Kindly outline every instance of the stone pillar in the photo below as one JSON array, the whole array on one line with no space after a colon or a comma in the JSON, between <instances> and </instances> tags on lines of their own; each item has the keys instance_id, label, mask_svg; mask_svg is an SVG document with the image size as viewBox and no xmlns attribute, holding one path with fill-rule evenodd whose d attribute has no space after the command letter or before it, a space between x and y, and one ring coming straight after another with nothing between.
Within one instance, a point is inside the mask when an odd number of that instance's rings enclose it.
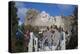
<instances>
[{"instance_id":1,"label":"stone pillar","mask_svg":"<svg viewBox=\"0 0 80 54\"><path fill-rule=\"evenodd\" d=\"M36 52L38 49L38 38L34 36L34 48Z\"/></svg>"},{"instance_id":2,"label":"stone pillar","mask_svg":"<svg viewBox=\"0 0 80 54\"><path fill-rule=\"evenodd\" d=\"M33 50L33 32L31 32L30 35L30 41L28 47L28 52L32 52Z\"/></svg>"},{"instance_id":3,"label":"stone pillar","mask_svg":"<svg viewBox=\"0 0 80 54\"><path fill-rule=\"evenodd\" d=\"M65 42L66 41L65 38L65 32L63 32L63 39L60 44L61 48L61 50L65 50L66 49Z\"/></svg>"},{"instance_id":4,"label":"stone pillar","mask_svg":"<svg viewBox=\"0 0 80 54\"><path fill-rule=\"evenodd\" d=\"M34 45L35 47L35 51L39 50L38 49L38 38L35 38L35 45Z\"/></svg>"}]
</instances>

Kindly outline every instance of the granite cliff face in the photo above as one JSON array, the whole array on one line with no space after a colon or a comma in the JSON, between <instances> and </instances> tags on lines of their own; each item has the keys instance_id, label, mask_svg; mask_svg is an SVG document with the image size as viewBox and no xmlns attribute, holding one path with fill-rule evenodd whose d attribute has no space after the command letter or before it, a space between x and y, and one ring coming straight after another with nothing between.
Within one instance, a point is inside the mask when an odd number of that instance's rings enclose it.
<instances>
[{"instance_id":1,"label":"granite cliff face","mask_svg":"<svg viewBox=\"0 0 80 54\"><path fill-rule=\"evenodd\" d=\"M25 25L29 24L33 26L37 26L41 29L44 30L47 26L50 27L50 26L55 24L56 25L59 27L61 26L61 28L62 26L65 31L71 29L70 26L71 28L70 23L71 25L71 18L72 20L73 16L52 16L46 12L44 11L40 12L38 12L38 13L33 19L32 17L29 21L26 17L25 20ZM36 9L35 11L37 11Z\"/></svg>"}]
</instances>

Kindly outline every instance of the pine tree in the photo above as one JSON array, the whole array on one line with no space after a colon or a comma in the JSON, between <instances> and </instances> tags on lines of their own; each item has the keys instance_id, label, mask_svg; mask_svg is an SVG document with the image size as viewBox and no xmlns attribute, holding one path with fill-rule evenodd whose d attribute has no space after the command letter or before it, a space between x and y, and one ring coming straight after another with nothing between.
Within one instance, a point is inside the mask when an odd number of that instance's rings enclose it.
<instances>
[{"instance_id":1,"label":"pine tree","mask_svg":"<svg viewBox=\"0 0 80 54\"><path fill-rule=\"evenodd\" d=\"M12 24L10 25L11 29L11 33L10 37L11 35L10 39L11 43L10 41L11 46L10 49L11 47L10 52L16 52L16 45L15 47L16 43L16 33L18 25L18 20L16 12L17 12L17 8L15 6L15 2L11 1L10 3L9 1L9 12L10 18L9 16L10 22L8 22Z\"/></svg>"}]
</instances>

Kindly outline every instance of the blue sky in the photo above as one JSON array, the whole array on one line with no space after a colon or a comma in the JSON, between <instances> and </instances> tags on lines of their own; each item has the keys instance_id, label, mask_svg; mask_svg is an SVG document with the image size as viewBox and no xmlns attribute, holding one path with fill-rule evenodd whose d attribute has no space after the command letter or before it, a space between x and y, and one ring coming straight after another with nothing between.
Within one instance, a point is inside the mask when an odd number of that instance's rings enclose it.
<instances>
[{"instance_id":1,"label":"blue sky","mask_svg":"<svg viewBox=\"0 0 80 54\"><path fill-rule=\"evenodd\" d=\"M58 16L62 15L62 12L64 16L68 16L73 14L73 12L75 5L71 5L61 4L53 4L41 3L37 3L23 2L16 2L15 7L16 5L17 10L18 8L17 14L20 19L19 24L23 23L24 21L25 16L26 18L26 13L28 8L32 8L36 9L40 11L44 11L48 13L52 16Z\"/></svg>"}]
</instances>

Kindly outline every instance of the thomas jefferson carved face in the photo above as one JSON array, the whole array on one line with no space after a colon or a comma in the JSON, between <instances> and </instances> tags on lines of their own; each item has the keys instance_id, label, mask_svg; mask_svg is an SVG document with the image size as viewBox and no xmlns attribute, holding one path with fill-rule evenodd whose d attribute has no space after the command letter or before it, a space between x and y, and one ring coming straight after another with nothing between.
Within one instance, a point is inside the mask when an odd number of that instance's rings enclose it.
<instances>
[{"instance_id":1,"label":"thomas jefferson carved face","mask_svg":"<svg viewBox=\"0 0 80 54\"><path fill-rule=\"evenodd\" d=\"M47 22L49 17L49 14L44 11L42 11L40 15L41 19L43 22Z\"/></svg>"}]
</instances>

